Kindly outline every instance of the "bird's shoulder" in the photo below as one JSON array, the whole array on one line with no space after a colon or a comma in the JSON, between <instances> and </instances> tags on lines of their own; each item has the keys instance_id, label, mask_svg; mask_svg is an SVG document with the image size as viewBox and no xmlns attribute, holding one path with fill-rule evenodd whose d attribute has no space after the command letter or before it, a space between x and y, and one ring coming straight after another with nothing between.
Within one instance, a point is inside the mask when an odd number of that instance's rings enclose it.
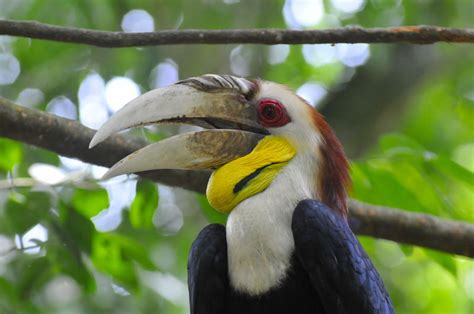
<instances>
[{"instance_id":1,"label":"bird's shoulder","mask_svg":"<svg viewBox=\"0 0 474 314\"><path fill-rule=\"evenodd\" d=\"M363 312L368 313L393 313L393 306L382 280L379 274L349 226L345 218L321 202L314 200L304 200L298 204L293 215L292 228L295 241L295 252L311 278L323 301L326 300L329 308L335 312L344 312L348 309L355 313Z\"/></svg>"}]
</instances>

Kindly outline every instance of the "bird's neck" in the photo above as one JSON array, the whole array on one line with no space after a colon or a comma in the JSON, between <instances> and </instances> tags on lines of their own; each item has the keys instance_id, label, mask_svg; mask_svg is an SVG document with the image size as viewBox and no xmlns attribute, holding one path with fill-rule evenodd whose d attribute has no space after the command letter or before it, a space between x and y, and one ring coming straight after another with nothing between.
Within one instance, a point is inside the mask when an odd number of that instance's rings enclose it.
<instances>
[{"instance_id":1,"label":"bird's neck","mask_svg":"<svg viewBox=\"0 0 474 314\"><path fill-rule=\"evenodd\" d=\"M280 285L286 276L294 249L294 244L291 226L292 214L299 201L310 198L317 198L317 187L315 183L316 174L308 173L307 169L318 169L314 156L296 155L280 172L265 191L243 201L234 208L230 214L226 225L227 235L229 270L230 283L234 289L250 295L261 295ZM303 163L307 167L300 167Z\"/></svg>"}]
</instances>

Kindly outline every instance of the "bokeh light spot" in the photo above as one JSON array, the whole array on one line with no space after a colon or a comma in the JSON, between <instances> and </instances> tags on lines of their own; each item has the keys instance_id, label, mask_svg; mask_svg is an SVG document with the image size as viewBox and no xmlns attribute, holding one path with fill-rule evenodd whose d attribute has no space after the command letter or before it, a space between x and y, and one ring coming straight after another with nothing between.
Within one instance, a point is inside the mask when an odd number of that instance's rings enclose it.
<instances>
[{"instance_id":1,"label":"bokeh light spot","mask_svg":"<svg viewBox=\"0 0 474 314\"><path fill-rule=\"evenodd\" d=\"M286 24L291 28L296 28L307 27L316 25L320 22L324 15L324 5L322 0L286 0L283 10L283 14L285 19Z\"/></svg>"},{"instance_id":2,"label":"bokeh light spot","mask_svg":"<svg viewBox=\"0 0 474 314\"><path fill-rule=\"evenodd\" d=\"M280 45L274 45L269 47L268 62L268 63L273 65L283 63L287 58L290 52L290 47L291 46L282 44Z\"/></svg>"},{"instance_id":3,"label":"bokeh light spot","mask_svg":"<svg viewBox=\"0 0 474 314\"><path fill-rule=\"evenodd\" d=\"M133 99L140 95L140 90L137 84L132 80L126 77L113 77L105 86L105 98L108 106L111 111L115 112L122 108L126 104Z\"/></svg>"},{"instance_id":4,"label":"bokeh light spot","mask_svg":"<svg viewBox=\"0 0 474 314\"><path fill-rule=\"evenodd\" d=\"M364 0L331 0L332 5L339 11L345 13L351 14L359 11L363 9L365 2Z\"/></svg>"},{"instance_id":5,"label":"bokeh light spot","mask_svg":"<svg viewBox=\"0 0 474 314\"><path fill-rule=\"evenodd\" d=\"M146 272L143 277L144 282L152 289L164 298L173 303L188 307L188 290L186 285L177 278L169 274L166 274L154 272Z\"/></svg>"},{"instance_id":6,"label":"bokeh light spot","mask_svg":"<svg viewBox=\"0 0 474 314\"><path fill-rule=\"evenodd\" d=\"M249 75L251 70L249 60L252 60L253 54L251 50L241 45L239 45L231 51L230 56L230 67L233 74L240 76L245 77Z\"/></svg>"},{"instance_id":7,"label":"bokeh light spot","mask_svg":"<svg viewBox=\"0 0 474 314\"><path fill-rule=\"evenodd\" d=\"M18 249L24 249L23 252L30 254L38 254L41 250L33 240L37 240L43 242L47 241L48 237L48 231L45 227L40 224L37 224L29 230L20 238L19 234L15 236L15 244Z\"/></svg>"},{"instance_id":8,"label":"bokeh light spot","mask_svg":"<svg viewBox=\"0 0 474 314\"><path fill-rule=\"evenodd\" d=\"M45 296L48 303L58 306L59 305L65 305L71 303L79 297L81 293L81 289L74 280L67 276L60 276L55 278L48 283L45 288Z\"/></svg>"},{"instance_id":9,"label":"bokeh light spot","mask_svg":"<svg viewBox=\"0 0 474 314\"><path fill-rule=\"evenodd\" d=\"M168 86L178 81L179 77L178 69L178 65L174 61L170 59L166 59L165 61L160 63L151 71L150 78L150 87L153 89L160 87Z\"/></svg>"},{"instance_id":10,"label":"bokeh light spot","mask_svg":"<svg viewBox=\"0 0 474 314\"><path fill-rule=\"evenodd\" d=\"M370 55L369 45L364 43L357 44L337 44L336 47L337 51L337 55L340 61L345 65L351 67L356 67L364 64L368 59Z\"/></svg>"},{"instance_id":11,"label":"bokeh light spot","mask_svg":"<svg viewBox=\"0 0 474 314\"><path fill-rule=\"evenodd\" d=\"M17 58L11 54L7 53L0 53L0 85L8 85L14 83L18 77L20 73L20 64Z\"/></svg>"},{"instance_id":12,"label":"bokeh light spot","mask_svg":"<svg viewBox=\"0 0 474 314\"><path fill-rule=\"evenodd\" d=\"M61 117L73 120L77 120L77 112L76 107L72 101L68 98L64 96L59 96L54 98L47 104L46 111L54 114Z\"/></svg>"},{"instance_id":13,"label":"bokeh light spot","mask_svg":"<svg viewBox=\"0 0 474 314\"><path fill-rule=\"evenodd\" d=\"M80 121L88 127L97 129L108 119L108 112L105 100L105 84L103 79L98 73L91 73L82 82L78 91L79 107Z\"/></svg>"},{"instance_id":14,"label":"bokeh light spot","mask_svg":"<svg viewBox=\"0 0 474 314\"><path fill-rule=\"evenodd\" d=\"M176 206L176 199L175 194L172 188L162 185L157 186L159 190L160 200L157 210L153 218L154 225L163 233L167 235L175 234L182 228L183 224L183 214L180 208Z\"/></svg>"},{"instance_id":15,"label":"bokeh light spot","mask_svg":"<svg viewBox=\"0 0 474 314\"><path fill-rule=\"evenodd\" d=\"M329 44L322 44L320 45L303 45L302 50L303 56L306 62L316 67L319 67L328 64L333 63L337 61L337 52L335 47Z\"/></svg>"},{"instance_id":16,"label":"bokeh light spot","mask_svg":"<svg viewBox=\"0 0 474 314\"><path fill-rule=\"evenodd\" d=\"M49 164L39 163L34 163L29 167L28 172L31 177L37 181L45 184L52 185L57 184L63 182L66 178L66 173L61 169L55 166Z\"/></svg>"},{"instance_id":17,"label":"bokeh light spot","mask_svg":"<svg viewBox=\"0 0 474 314\"><path fill-rule=\"evenodd\" d=\"M35 107L40 104L44 101L44 94L41 90L33 88L26 88L20 92L17 99L17 103L18 103L26 107L32 108Z\"/></svg>"},{"instance_id":18,"label":"bokeh light spot","mask_svg":"<svg viewBox=\"0 0 474 314\"><path fill-rule=\"evenodd\" d=\"M296 93L304 99L311 105L314 107L318 107L317 106L323 98L327 95L327 91L326 90L321 84L310 82L304 84L297 89Z\"/></svg>"},{"instance_id":19,"label":"bokeh light spot","mask_svg":"<svg viewBox=\"0 0 474 314\"><path fill-rule=\"evenodd\" d=\"M124 32L154 32L154 20L152 16L148 12L144 10L131 10L123 16L121 26Z\"/></svg>"},{"instance_id":20,"label":"bokeh light spot","mask_svg":"<svg viewBox=\"0 0 474 314\"><path fill-rule=\"evenodd\" d=\"M83 170L89 167L89 164L87 164L79 160L74 158L70 158L62 156L59 156L60 161L64 168L68 170L72 170L76 171Z\"/></svg>"},{"instance_id":21,"label":"bokeh light spot","mask_svg":"<svg viewBox=\"0 0 474 314\"><path fill-rule=\"evenodd\" d=\"M97 230L103 232L109 232L116 229L122 221L122 213L123 209L129 207L135 196L136 184L136 180L128 180L124 182L116 182L120 179L117 177L110 180L105 183L100 183L107 189L109 200L109 208L102 211L99 214L92 218L92 220Z\"/></svg>"}]
</instances>

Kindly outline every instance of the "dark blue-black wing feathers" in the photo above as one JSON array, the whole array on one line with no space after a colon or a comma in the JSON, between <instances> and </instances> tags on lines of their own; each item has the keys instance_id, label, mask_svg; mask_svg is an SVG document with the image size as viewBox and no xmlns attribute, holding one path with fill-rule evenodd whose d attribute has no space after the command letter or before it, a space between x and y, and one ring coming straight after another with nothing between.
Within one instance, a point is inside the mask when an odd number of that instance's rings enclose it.
<instances>
[{"instance_id":1,"label":"dark blue-black wing feathers","mask_svg":"<svg viewBox=\"0 0 474 314\"><path fill-rule=\"evenodd\" d=\"M319 201L311 200L304 200L299 203L293 215L292 225L297 257L310 277L311 281L321 300L327 313L394 313L393 305L378 273L345 220L337 213Z\"/></svg>"},{"instance_id":2,"label":"dark blue-black wing feathers","mask_svg":"<svg viewBox=\"0 0 474 314\"><path fill-rule=\"evenodd\" d=\"M229 287L227 271L227 249L225 227L217 224L211 224L204 228L193 243L188 259L188 285L190 301L191 314L221 314L225 313L227 295L229 292Z\"/></svg>"}]
</instances>

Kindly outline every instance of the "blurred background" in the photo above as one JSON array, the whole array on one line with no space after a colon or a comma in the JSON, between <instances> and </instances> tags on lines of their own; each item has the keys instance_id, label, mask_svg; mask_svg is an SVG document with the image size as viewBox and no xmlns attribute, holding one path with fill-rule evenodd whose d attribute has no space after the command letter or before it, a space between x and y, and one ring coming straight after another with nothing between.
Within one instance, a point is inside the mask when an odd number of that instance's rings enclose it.
<instances>
[{"instance_id":1,"label":"blurred background","mask_svg":"<svg viewBox=\"0 0 474 314\"><path fill-rule=\"evenodd\" d=\"M200 45L110 49L0 36L0 95L25 106L79 121L90 128L97 128L128 101L148 90L168 85L185 78L206 73L224 73L265 79L287 84L324 114L342 141L350 158L354 184L352 197L362 201L430 214L445 218L474 222L474 46L465 44L406 45L400 44L275 45ZM126 176L106 181L98 180L106 169L0 137L0 313L187 313L186 263L188 250L199 230L209 222L222 222L226 219L212 211L203 195ZM354 25L369 27L427 24L454 27L473 27L474 3L470 0L282 0L275 1L229 0L79 0L0 0L0 18L32 20L59 25L115 31L142 32L166 29L201 28L205 29L260 28L316 29ZM474 263L470 259L372 238L359 237L384 279L399 313L471 313L474 306ZM132 131L130 135L154 141L183 130L187 127L167 126Z\"/></svg>"}]
</instances>

